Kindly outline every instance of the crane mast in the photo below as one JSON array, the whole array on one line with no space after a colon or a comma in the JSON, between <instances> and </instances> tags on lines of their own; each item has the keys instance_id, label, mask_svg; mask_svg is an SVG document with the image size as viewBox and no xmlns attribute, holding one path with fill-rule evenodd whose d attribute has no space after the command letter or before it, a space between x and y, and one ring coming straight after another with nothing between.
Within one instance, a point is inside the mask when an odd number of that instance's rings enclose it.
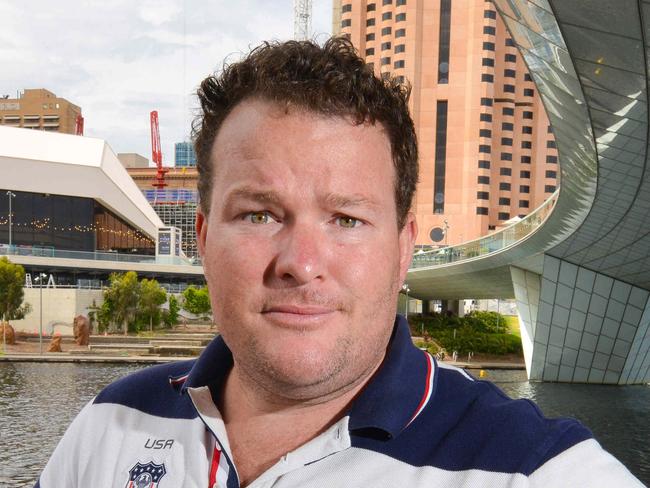
<instances>
[{"instance_id":1,"label":"crane mast","mask_svg":"<svg viewBox=\"0 0 650 488\"><path fill-rule=\"evenodd\" d=\"M312 1L313 0L293 0L294 12L294 39L300 41L309 39L311 34Z\"/></svg>"},{"instance_id":2,"label":"crane mast","mask_svg":"<svg viewBox=\"0 0 650 488\"><path fill-rule=\"evenodd\" d=\"M79 135L83 136L84 128L84 120L83 115L79 114L76 116L75 125L75 135Z\"/></svg>"},{"instance_id":3,"label":"crane mast","mask_svg":"<svg viewBox=\"0 0 650 488\"><path fill-rule=\"evenodd\" d=\"M162 154L160 140L158 117L158 112L153 110L150 114L151 130L152 158L153 162L156 164L157 170L156 175L152 184L156 189L161 189L168 185L165 181L165 175L169 170L162 166Z\"/></svg>"}]
</instances>

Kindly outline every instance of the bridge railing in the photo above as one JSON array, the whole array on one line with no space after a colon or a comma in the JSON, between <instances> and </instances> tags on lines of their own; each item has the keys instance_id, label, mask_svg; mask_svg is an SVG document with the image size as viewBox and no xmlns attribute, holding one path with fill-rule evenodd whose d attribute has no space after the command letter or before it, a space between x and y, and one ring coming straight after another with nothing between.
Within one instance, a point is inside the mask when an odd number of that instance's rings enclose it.
<instances>
[{"instance_id":1,"label":"bridge railing","mask_svg":"<svg viewBox=\"0 0 650 488\"><path fill-rule=\"evenodd\" d=\"M68 259L78 259L99 261L120 262L152 264L167 265L189 265L201 266L200 260L194 260L183 257L171 256L162 256L127 254L114 252L95 252L64 250L59 250L49 246L21 246L4 244L0 244L0 256L5 255L44 257Z\"/></svg>"},{"instance_id":2,"label":"bridge railing","mask_svg":"<svg viewBox=\"0 0 650 488\"><path fill-rule=\"evenodd\" d=\"M442 265L472 259L503 250L526 238L540 228L554 208L560 190L558 188L543 204L521 220L489 235L481 238L454 246L428 249L415 251L410 269Z\"/></svg>"}]
</instances>

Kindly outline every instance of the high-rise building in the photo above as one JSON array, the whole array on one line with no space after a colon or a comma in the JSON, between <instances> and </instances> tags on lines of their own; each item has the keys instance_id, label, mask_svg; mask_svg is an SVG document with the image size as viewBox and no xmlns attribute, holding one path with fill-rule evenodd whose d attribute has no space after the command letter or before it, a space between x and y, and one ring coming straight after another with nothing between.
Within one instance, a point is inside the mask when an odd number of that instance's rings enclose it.
<instances>
[{"instance_id":1,"label":"high-rise building","mask_svg":"<svg viewBox=\"0 0 650 488\"><path fill-rule=\"evenodd\" d=\"M335 0L333 11L334 32L348 36L360 53L380 76L392 75L412 85L410 105L419 141L420 159L420 180L413 206L420 229L418 245L452 244L477 238L517 217L525 216L549 197L556 189L558 178L557 152L546 114L523 59L491 2L481 0Z\"/></svg>"},{"instance_id":2,"label":"high-rise building","mask_svg":"<svg viewBox=\"0 0 650 488\"><path fill-rule=\"evenodd\" d=\"M81 108L45 89L26 89L17 98L13 99L6 95L0 99L0 125L35 129L65 133L75 134L77 116L81 114Z\"/></svg>"},{"instance_id":3,"label":"high-rise building","mask_svg":"<svg viewBox=\"0 0 650 488\"><path fill-rule=\"evenodd\" d=\"M175 167L196 167L196 157L193 146L191 142L180 142L175 144Z\"/></svg>"}]
</instances>

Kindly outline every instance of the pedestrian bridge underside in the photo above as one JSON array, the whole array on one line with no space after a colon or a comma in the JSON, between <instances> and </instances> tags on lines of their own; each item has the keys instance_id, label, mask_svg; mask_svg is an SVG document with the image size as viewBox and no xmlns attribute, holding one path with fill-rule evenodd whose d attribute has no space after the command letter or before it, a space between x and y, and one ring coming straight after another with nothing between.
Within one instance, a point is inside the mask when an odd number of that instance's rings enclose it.
<instances>
[{"instance_id":1,"label":"pedestrian bridge underside","mask_svg":"<svg viewBox=\"0 0 650 488\"><path fill-rule=\"evenodd\" d=\"M558 148L561 178L559 190L544 205L517 224L482 239L446 249L416 254L407 278L411 295L422 299L515 298L517 302L528 375L532 380L621 384L650 382L650 177L648 161L648 44L650 37L650 3L634 0L493 0L524 57L546 107Z\"/></svg>"}]
</instances>

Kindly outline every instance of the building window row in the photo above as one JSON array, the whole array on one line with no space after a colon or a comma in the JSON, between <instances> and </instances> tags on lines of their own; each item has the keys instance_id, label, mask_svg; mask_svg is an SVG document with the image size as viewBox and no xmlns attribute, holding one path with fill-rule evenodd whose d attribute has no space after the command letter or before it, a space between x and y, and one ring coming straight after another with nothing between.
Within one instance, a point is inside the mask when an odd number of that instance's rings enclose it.
<instances>
[{"instance_id":1,"label":"building window row","mask_svg":"<svg viewBox=\"0 0 650 488\"><path fill-rule=\"evenodd\" d=\"M477 199L480 200L489 200L489 192L485 191L478 191L477 194Z\"/></svg>"},{"instance_id":2,"label":"building window row","mask_svg":"<svg viewBox=\"0 0 650 488\"><path fill-rule=\"evenodd\" d=\"M526 170L522 170L521 172L520 170L520 178L529 179L531 178L531 172Z\"/></svg>"},{"instance_id":3,"label":"building window row","mask_svg":"<svg viewBox=\"0 0 650 488\"><path fill-rule=\"evenodd\" d=\"M398 38L405 37L406 33L406 30L402 28L403 29L397 29L395 33L395 38Z\"/></svg>"},{"instance_id":4,"label":"building window row","mask_svg":"<svg viewBox=\"0 0 650 488\"><path fill-rule=\"evenodd\" d=\"M510 198L504 197L500 197L498 201L498 204L501 205L508 205L508 207L511 203L511 202Z\"/></svg>"},{"instance_id":5,"label":"building window row","mask_svg":"<svg viewBox=\"0 0 650 488\"><path fill-rule=\"evenodd\" d=\"M507 62L512 62L512 63L516 62L517 58L515 54L505 54L504 57L504 61Z\"/></svg>"},{"instance_id":6,"label":"building window row","mask_svg":"<svg viewBox=\"0 0 650 488\"><path fill-rule=\"evenodd\" d=\"M545 185L544 190L545 188L545 193L552 193L556 191L556 186L552 185Z\"/></svg>"},{"instance_id":7,"label":"building window row","mask_svg":"<svg viewBox=\"0 0 650 488\"><path fill-rule=\"evenodd\" d=\"M477 181L478 184L490 184L490 177L488 176L478 176Z\"/></svg>"},{"instance_id":8,"label":"building window row","mask_svg":"<svg viewBox=\"0 0 650 488\"><path fill-rule=\"evenodd\" d=\"M557 178L557 172L553 170L547 170L545 173L545 177L548 178Z\"/></svg>"},{"instance_id":9,"label":"building window row","mask_svg":"<svg viewBox=\"0 0 650 488\"><path fill-rule=\"evenodd\" d=\"M499 185L499 190L506 191L510 191L511 189L511 184L506 182L500 182Z\"/></svg>"},{"instance_id":10,"label":"building window row","mask_svg":"<svg viewBox=\"0 0 650 488\"><path fill-rule=\"evenodd\" d=\"M341 22L341 27L343 28L352 26L351 25L351 19L343 19Z\"/></svg>"},{"instance_id":11,"label":"building window row","mask_svg":"<svg viewBox=\"0 0 650 488\"><path fill-rule=\"evenodd\" d=\"M342 13L351 12L352 10L352 5L350 4L344 4L343 6L342 4L341 11Z\"/></svg>"},{"instance_id":12,"label":"building window row","mask_svg":"<svg viewBox=\"0 0 650 488\"><path fill-rule=\"evenodd\" d=\"M385 27L381 29L381 35L383 36L390 35L392 32L392 28L390 27Z\"/></svg>"},{"instance_id":13,"label":"building window row","mask_svg":"<svg viewBox=\"0 0 650 488\"><path fill-rule=\"evenodd\" d=\"M477 207L476 210L477 215L488 215L488 208L486 207Z\"/></svg>"},{"instance_id":14,"label":"building window row","mask_svg":"<svg viewBox=\"0 0 650 488\"><path fill-rule=\"evenodd\" d=\"M522 208L529 208L529 201L527 200L519 200L519 207Z\"/></svg>"},{"instance_id":15,"label":"building window row","mask_svg":"<svg viewBox=\"0 0 650 488\"><path fill-rule=\"evenodd\" d=\"M405 61L403 60L399 60L394 62L394 69L398 69L406 67L405 66Z\"/></svg>"},{"instance_id":16,"label":"building window row","mask_svg":"<svg viewBox=\"0 0 650 488\"><path fill-rule=\"evenodd\" d=\"M501 220L509 220L510 218L510 214L507 212L499 212L498 215L498 219Z\"/></svg>"},{"instance_id":17,"label":"building window row","mask_svg":"<svg viewBox=\"0 0 650 488\"><path fill-rule=\"evenodd\" d=\"M481 82L493 83L494 81L494 77L492 74L488 74L484 73L481 76Z\"/></svg>"},{"instance_id":18,"label":"building window row","mask_svg":"<svg viewBox=\"0 0 650 488\"><path fill-rule=\"evenodd\" d=\"M532 141L522 141L521 144L521 148L524 149L532 149Z\"/></svg>"},{"instance_id":19,"label":"building window row","mask_svg":"<svg viewBox=\"0 0 650 488\"><path fill-rule=\"evenodd\" d=\"M496 20L496 15L497 15L496 11L492 10L484 10L484 18L488 19L492 19Z\"/></svg>"},{"instance_id":20,"label":"building window row","mask_svg":"<svg viewBox=\"0 0 650 488\"><path fill-rule=\"evenodd\" d=\"M480 121L483 122L492 122L492 115L488 113L481 113L480 116Z\"/></svg>"},{"instance_id":21,"label":"building window row","mask_svg":"<svg viewBox=\"0 0 650 488\"><path fill-rule=\"evenodd\" d=\"M520 185L519 190L520 193L529 194L530 192L530 186L526 185Z\"/></svg>"},{"instance_id":22,"label":"building window row","mask_svg":"<svg viewBox=\"0 0 650 488\"><path fill-rule=\"evenodd\" d=\"M500 168L500 175L503 176L510 176L512 175L512 171L511 168L503 167L504 168Z\"/></svg>"},{"instance_id":23,"label":"building window row","mask_svg":"<svg viewBox=\"0 0 650 488\"><path fill-rule=\"evenodd\" d=\"M481 169L490 169L490 161L488 160L479 160L478 163L478 167Z\"/></svg>"},{"instance_id":24,"label":"building window row","mask_svg":"<svg viewBox=\"0 0 650 488\"><path fill-rule=\"evenodd\" d=\"M551 164L557 164L558 160L558 157L554 155L547 155L546 158L546 163Z\"/></svg>"},{"instance_id":25,"label":"building window row","mask_svg":"<svg viewBox=\"0 0 650 488\"><path fill-rule=\"evenodd\" d=\"M451 15L451 0L440 0L440 24L438 46L438 84L447 84L449 80L450 45Z\"/></svg>"},{"instance_id":26,"label":"building window row","mask_svg":"<svg viewBox=\"0 0 650 488\"><path fill-rule=\"evenodd\" d=\"M523 164L531 164L531 156L527 155L522 155L520 161Z\"/></svg>"},{"instance_id":27,"label":"building window row","mask_svg":"<svg viewBox=\"0 0 650 488\"><path fill-rule=\"evenodd\" d=\"M396 54L400 53L404 53L405 51L405 46L404 44L400 44L395 46L394 51Z\"/></svg>"},{"instance_id":28,"label":"building window row","mask_svg":"<svg viewBox=\"0 0 650 488\"><path fill-rule=\"evenodd\" d=\"M483 34L490 35L496 35L496 31L495 27L491 26L484 26L483 29Z\"/></svg>"}]
</instances>

